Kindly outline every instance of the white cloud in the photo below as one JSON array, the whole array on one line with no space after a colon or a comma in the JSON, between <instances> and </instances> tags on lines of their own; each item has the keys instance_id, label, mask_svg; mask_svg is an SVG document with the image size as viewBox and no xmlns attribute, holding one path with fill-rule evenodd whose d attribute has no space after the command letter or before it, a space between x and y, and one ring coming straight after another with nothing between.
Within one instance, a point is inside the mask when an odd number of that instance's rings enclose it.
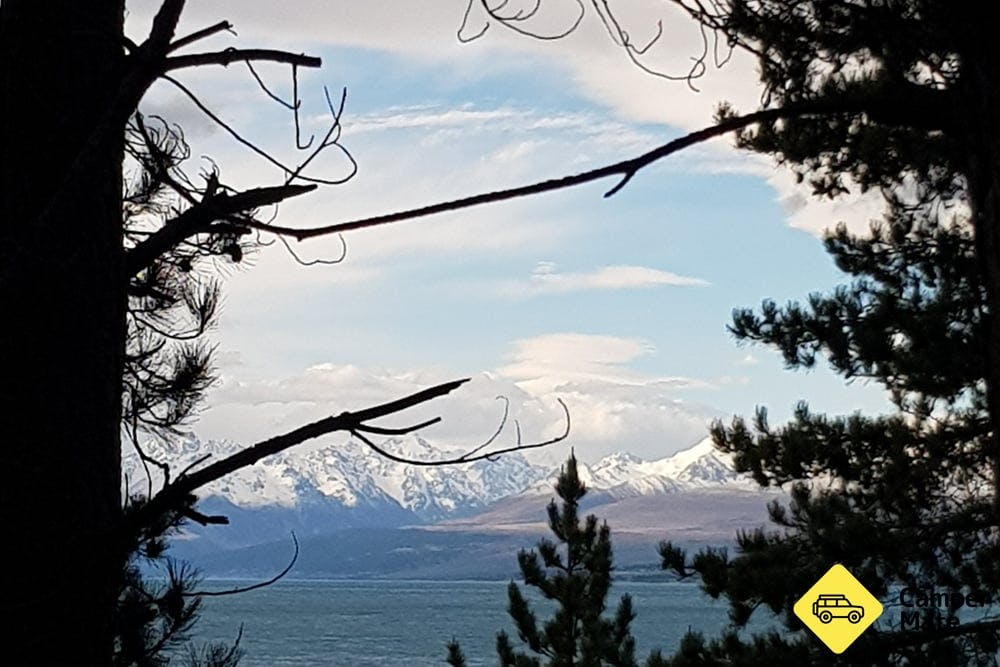
<instances>
[{"instance_id":1,"label":"white cloud","mask_svg":"<svg viewBox=\"0 0 1000 667\"><path fill-rule=\"evenodd\" d=\"M705 434L708 420L719 415L717 410L685 400L684 391L709 386L703 381L686 378L648 376L629 367L632 362L653 351L648 343L635 339L567 333L542 336L515 342L510 364L496 371L481 373L451 395L384 421L385 425L400 426L441 415L444 420L421 435L447 446L475 446L491 434L499 422L503 407L500 394L510 400L511 420L517 419L525 440L551 438L564 429L563 414L557 399L563 400L571 412L572 432L567 443L541 455L555 464L565 456L565 448L572 445L584 460L592 460L623 449L648 458L659 458L685 447ZM329 415L378 404L456 377L445 369L423 369L402 372L329 363L312 366L301 373L279 379L255 379L239 374L250 370L227 364L220 386L212 391L209 408L195 429L202 437L235 439L248 444ZM513 420L498 441L504 445L515 441ZM329 437L312 446L330 442Z\"/></svg>"},{"instance_id":2,"label":"white cloud","mask_svg":"<svg viewBox=\"0 0 1000 667\"><path fill-rule=\"evenodd\" d=\"M595 290L616 290L648 288L662 286L699 286L709 284L704 280L648 267L623 265L602 267L591 272L565 273L558 272L555 264L548 262L539 262L536 266L529 280L520 282L512 282L502 283L499 287L500 293L506 296L521 298L578 291Z\"/></svg>"},{"instance_id":3,"label":"white cloud","mask_svg":"<svg viewBox=\"0 0 1000 667\"><path fill-rule=\"evenodd\" d=\"M752 354L749 353L735 363L736 365L745 366L756 365L760 363L760 360Z\"/></svg>"},{"instance_id":4,"label":"white cloud","mask_svg":"<svg viewBox=\"0 0 1000 667\"><path fill-rule=\"evenodd\" d=\"M476 109L467 105L461 108L446 108L427 106L395 107L382 112L360 115L344 119L344 132L348 135L355 135L363 133L405 129L459 128L465 130L479 130L499 124L509 127L521 117L515 109L501 107L493 109ZM327 119L323 117L315 122L325 123Z\"/></svg>"},{"instance_id":5,"label":"white cloud","mask_svg":"<svg viewBox=\"0 0 1000 667\"><path fill-rule=\"evenodd\" d=\"M516 341L508 364L499 369L499 373L516 381L519 385L538 393L557 391L561 388L583 388L600 385L671 388L704 388L710 385L706 382L689 378L645 375L630 368L630 363L655 351L651 344L641 339L573 333L554 333Z\"/></svg>"},{"instance_id":6,"label":"white cloud","mask_svg":"<svg viewBox=\"0 0 1000 667\"><path fill-rule=\"evenodd\" d=\"M808 185L796 183L793 173L786 169L775 169L767 180L775 190L777 199L782 208L791 227L803 230L818 236L842 223L854 234L867 234L872 221L881 220L886 209L886 200L879 191L873 190L863 193L855 186L849 186L850 192L832 200L813 196Z\"/></svg>"}]
</instances>

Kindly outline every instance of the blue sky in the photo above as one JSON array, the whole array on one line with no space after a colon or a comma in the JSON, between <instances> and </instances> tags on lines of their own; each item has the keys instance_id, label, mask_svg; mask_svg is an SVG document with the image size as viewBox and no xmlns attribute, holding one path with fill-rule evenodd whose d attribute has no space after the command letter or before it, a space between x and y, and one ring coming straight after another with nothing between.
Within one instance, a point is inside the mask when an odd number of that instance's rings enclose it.
<instances>
[{"instance_id":1,"label":"blue sky","mask_svg":"<svg viewBox=\"0 0 1000 667\"><path fill-rule=\"evenodd\" d=\"M448 446L477 441L496 423L496 393L508 395L527 435L549 435L560 428L556 397L566 400L575 419L571 443L587 459L625 448L650 459L666 456L702 437L708 418L751 413L756 405L767 405L776 421L788 415L795 401L806 398L818 411L885 410L880 388L845 384L822 367L810 373L787 373L777 355L760 347L738 347L725 329L733 308L804 297L844 281L819 244L820 229L842 220L861 230L879 209L871 197L835 203L810 202L786 174L762 159L738 154L719 140L646 169L612 199L601 197L614 181L347 235L348 258L338 266L300 267L277 245L253 257L252 268L229 275L223 319L215 332L222 378L194 431L206 437L227 437L249 442L322 415L390 398L430 382L473 375L469 390L439 406L448 423L422 435ZM324 224L572 173L636 154L710 121L712 107L726 98L751 108L756 94L752 63L740 58L706 76L700 91L640 74L589 22L571 39L546 45L491 29L484 39L463 46L454 38L465 3L457 1L338 3L198 3L187 13L189 30L226 18L235 23L241 37L217 40L206 47L268 45L323 56L324 68L301 79L307 129L320 132L324 123L321 85L349 87L342 139L360 165L355 179L281 206L279 221L292 227ZM275 152L294 159L290 119L264 97L243 69L194 72L183 79L224 117ZM167 86L157 86L144 106L184 125L196 155L211 154L226 181L242 186L275 183L281 176L237 146ZM691 51L690 24L669 15L657 62L665 69L684 66ZM307 258L337 256L340 242L327 239L294 245ZM316 169L324 176L344 174L345 162L333 155ZM276 66L263 73L276 90L287 89L287 73ZM146 20L139 2L129 23L138 34ZM655 15L636 14L636 31L655 22Z\"/></svg>"}]
</instances>

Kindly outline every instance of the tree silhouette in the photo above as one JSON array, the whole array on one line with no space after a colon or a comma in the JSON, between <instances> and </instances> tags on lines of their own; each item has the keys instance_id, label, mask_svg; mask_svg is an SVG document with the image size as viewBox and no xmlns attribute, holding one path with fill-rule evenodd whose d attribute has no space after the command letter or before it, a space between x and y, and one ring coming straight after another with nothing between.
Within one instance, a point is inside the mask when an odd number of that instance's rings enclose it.
<instances>
[{"instance_id":1,"label":"tree silhouette","mask_svg":"<svg viewBox=\"0 0 1000 667\"><path fill-rule=\"evenodd\" d=\"M855 282L826 296L812 295L806 305L765 302L759 313L738 310L731 329L739 339L764 343L781 351L790 368L807 368L823 357L844 378L878 382L887 388L897 410L893 415L828 417L800 404L790 425L773 429L762 409L750 425L741 419L712 429L717 446L735 454L737 465L763 485L788 485L792 503L770 508L779 531L740 534L738 556L708 549L691 559L669 542L662 547L663 565L685 576L699 574L708 594L729 598L734 625L742 627L757 608L770 607L792 631L802 628L790 606L833 562L847 563L869 588L884 597L904 586L997 597L1000 521L1000 191L1000 51L982 3L925 0L826 2L672 1L703 31L705 48L696 58L690 81L703 74L709 55L739 49L754 57L763 85L760 109L743 115L723 103L715 124L640 156L575 178L622 176L612 193L648 163L706 138L733 130L738 147L775 157L820 197L834 198L853 190L880 190L887 203L885 221L867 238L852 237L842 229L828 236L828 250ZM870 630L839 659L804 635L773 634L744 640L732 633L712 641L690 634L669 664L996 664L1000 619L956 617L954 608L933 608L880 631ZM630 58L645 54L623 37L608 3L594 3L594 11ZM520 28L521 14L489 14L491 25Z\"/></svg>"},{"instance_id":2,"label":"tree silhouette","mask_svg":"<svg viewBox=\"0 0 1000 667\"><path fill-rule=\"evenodd\" d=\"M790 368L809 368L822 356L843 376L879 382L893 398L895 414L828 417L800 404L791 423L775 429L762 407L751 424L738 417L728 426L718 422L711 431L717 447L733 454L738 469L751 474L761 486L782 486L790 491L789 505L775 502L768 509L779 530L742 532L735 557L717 549L704 550L692 559L668 542L661 546L663 565L685 577L697 573L707 594L728 598L732 623L741 629L759 608L770 609L791 632L742 640L733 633L713 642L691 633L668 664L680 666L727 663L826 664L836 656L810 637L791 608L833 563L843 563L872 593L886 601L886 616L848 648L836 664L994 664L1000 643L1000 619L990 607L960 610L958 602L905 607L901 591L932 591L954 601L971 594L987 602L1000 596L1000 518L995 512L989 423L983 378L986 338L984 289L978 280L969 230L960 223L942 228L919 209L895 216L863 239L840 229L825 241L840 268L854 276L854 282L828 295L811 294L807 304L791 303L782 308L766 300L759 311L736 310L732 330L740 340L760 342L779 350Z\"/></svg>"},{"instance_id":3,"label":"tree silhouette","mask_svg":"<svg viewBox=\"0 0 1000 667\"><path fill-rule=\"evenodd\" d=\"M581 521L577 508L587 489L579 478L575 456L571 455L560 473L555 488L561 504L551 501L548 507L549 526L558 542L542 538L533 551L518 552L518 562L525 584L537 589L544 598L557 604L553 617L540 626L530 604L513 581L508 586L508 612L527 651L516 650L505 630L497 635L496 645L500 664L506 667L525 667L545 665L552 667L586 666L635 667L634 642L629 626L634 617L630 595L623 595L612 619L605 618L606 600L612 581L612 549L608 524L598 525L597 516L589 515ZM463 667L465 660L459 645L454 641L448 643L448 662L454 667Z\"/></svg>"},{"instance_id":4,"label":"tree silhouette","mask_svg":"<svg viewBox=\"0 0 1000 667\"><path fill-rule=\"evenodd\" d=\"M287 199L350 179L356 163L340 142L342 102L327 94L329 123L322 134L303 140L299 124L298 70L321 66L319 58L273 49L198 50L204 40L232 29L226 20L185 35L175 34L185 0L162 0L144 41L135 44L123 34L123 2L104 2L86 10L67 0L46 3L6 0L0 7L0 118L4 150L0 188L0 280L7 321L0 342L10 359L0 375L7 479L1 486L0 520L15 539L16 566L4 570L4 638L12 653L40 664L161 664L166 650L184 638L199 607L192 572L165 559L165 539L184 522L225 523L226 517L202 515L196 508L196 492L205 485L267 456L334 431L345 431L380 454L417 465L463 463L546 443L497 444L497 435L450 459L410 461L380 446L373 437L405 434L437 423L436 419L401 427L372 423L452 392L466 380L449 382L365 409L339 413L259 443L220 461L204 461L180 471L142 451L141 437L170 438L188 423L212 377L211 349L201 337L213 322L219 299L219 268L239 263L277 233L259 211ZM184 170L189 151L181 128L139 112L140 102L155 80L175 86L201 112L282 174L273 183L243 190L230 187L216 168L192 178ZM283 162L254 144L207 107L178 77L189 69L244 64L262 91L292 116L298 162ZM123 436L136 449L149 474L155 467L160 484L128 489L122 503L121 448ZM290 101L274 96L253 66L261 61L288 66L294 94ZM231 649L210 647L189 657L192 664L230 664L238 657ZM325 151L343 155L344 172L335 175L313 173L314 160ZM163 562L168 584L144 581L139 564L143 559Z\"/></svg>"},{"instance_id":5,"label":"tree silhouette","mask_svg":"<svg viewBox=\"0 0 1000 667\"><path fill-rule=\"evenodd\" d=\"M716 124L615 164L552 180L309 229L288 228L256 217L255 210L345 179L352 170L331 178L308 173L316 150L339 150L340 106L329 99L330 124L324 139L314 145L295 137L303 158L296 164L280 163L212 113L176 76L188 69L265 61L287 64L294 83L299 68L319 67L319 58L264 48L191 52L203 39L230 29L224 21L184 36L175 35L184 0L163 0L144 41L133 44L123 33L123 2L101 2L85 11L69 0L5 0L0 7L0 121L5 156L0 171L0 282L8 325L0 333L0 347L10 352L1 379L7 479L0 487L0 520L16 541L17 566L4 571L7 642L43 663L109 664L114 650L114 615L131 555L183 520L221 521L197 514L192 495L199 487L265 455L334 430L347 430L377 448L364 434L404 433L369 422L447 393L460 383L450 383L367 410L339 414L266 441L225 461L179 474L123 512L119 482L122 429L168 431L188 417L211 371L206 350L174 343L211 321L215 288L184 277L196 261L238 261L259 232L299 240L543 192L614 176L613 195L647 165L709 138L737 131L739 144L793 166L821 195L838 195L848 175L863 187L880 188L889 196L893 215L913 207L931 212L931 223L949 206L968 211L976 279L983 290L982 397L988 419L975 435L988 462L995 517L1000 507L1000 264L1000 64L988 3L911 0L904 2L677 2L718 45L746 50L758 59L765 90L760 109L743 115L724 107ZM164 126L136 115L142 97L155 80L169 81L233 136L283 173L274 184L243 191L225 187L218 173L188 184L154 156L175 156ZM167 184L179 201L131 228L121 168L133 139L151 143L146 171ZM643 59L649 43L635 42L605 3L593 3L599 18L633 62ZM486 5L489 20L540 38L556 37L582 18L551 35L526 28L535 10L506 12L502 6ZM710 50L707 46L683 80L699 77ZM496 450L473 448L459 462L492 455ZM133 205L147 206L140 182ZM283 103L297 120L299 100ZM61 642L50 641L52 627L60 628Z\"/></svg>"}]
</instances>

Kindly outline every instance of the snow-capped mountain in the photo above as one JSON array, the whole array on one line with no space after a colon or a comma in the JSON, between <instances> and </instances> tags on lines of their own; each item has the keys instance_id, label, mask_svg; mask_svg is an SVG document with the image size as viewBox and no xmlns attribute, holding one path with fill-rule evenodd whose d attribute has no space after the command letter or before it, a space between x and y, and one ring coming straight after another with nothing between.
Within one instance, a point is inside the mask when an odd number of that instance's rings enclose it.
<instances>
[{"instance_id":1,"label":"snow-capped mountain","mask_svg":"<svg viewBox=\"0 0 1000 667\"><path fill-rule=\"evenodd\" d=\"M615 499L639 496L645 496L700 489L716 489L749 490L756 488L752 480L735 472L731 456L716 451L710 438L705 438L692 447L665 458L652 461L646 461L628 453L619 452L606 457L591 466L578 461L577 467L580 477L590 490L601 492ZM555 470L528 490L526 494L541 495L550 493L559 471Z\"/></svg>"},{"instance_id":2,"label":"snow-capped mountain","mask_svg":"<svg viewBox=\"0 0 1000 667\"><path fill-rule=\"evenodd\" d=\"M445 542L501 533L535 532L544 529L545 506L553 496L558 467L534 464L518 453L461 465L427 467L396 463L376 453L359 441L345 440L335 444L294 449L272 456L202 489L199 511L226 516L231 522L225 527L188 525L173 545L175 556L202 559L271 543L283 554L292 531L301 539L349 539L357 570L370 573L365 563L385 545L378 541L406 526L421 526L424 532L465 533L466 537L441 537ZM583 506L632 536L650 535L660 540L665 533L694 540L728 538L740 527L762 523L765 503L753 482L735 473L729 457L716 451L708 439L666 458L648 462L628 453L616 453L589 465L578 461L578 472L589 490ZM233 441L199 441L193 438L171 445L146 444L144 450L150 457L170 462L174 476L190 465L199 466L228 456L243 448ZM456 454L416 436L406 436L377 443L385 450L409 459L435 461ZM146 492L146 471L135 451L123 448L124 488L133 495ZM322 572L340 572L334 558L323 561ZM158 477L156 465L150 464L150 473Z\"/></svg>"},{"instance_id":3,"label":"snow-capped mountain","mask_svg":"<svg viewBox=\"0 0 1000 667\"><path fill-rule=\"evenodd\" d=\"M550 495L559 471L529 463L520 453L507 454L494 461L484 460L462 465L424 467L398 463L382 457L363 444L349 440L341 444L282 452L210 485L201 494L242 509L277 508L318 511L323 508L357 515L391 511L397 521L419 523L472 514L502 499L517 496ZM709 438L692 447L663 459L650 462L620 451L591 465L578 463L579 474L591 491L600 492L614 499L665 494L692 489L721 488L744 489L754 488L750 481L734 472L730 458L714 449ZM207 461L217 460L238 451L242 446L234 442L190 439L171 447L147 445L147 455L172 462L173 470L181 470L208 455ZM416 436L389 439L379 445L386 450L409 459L434 460L453 454ZM145 472L135 451L125 451L124 472L133 493L145 482Z\"/></svg>"},{"instance_id":4,"label":"snow-capped mountain","mask_svg":"<svg viewBox=\"0 0 1000 667\"><path fill-rule=\"evenodd\" d=\"M483 460L467 464L425 467L398 463L380 456L362 443L349 440L339 445L288 451L269 457L210 485L201 491L202 497L216 497L241 508L279 507L288 509L325 504L348 510L369 510L383 507L410 512L410 522L426 522L456 514L467 514L509 495L519 493L547 475L549 471L532 465L517 452L490 461ZM170 462L176 472L208 456L207 463L238 452L243 446L229 441L201 441L192 438L176 445L148 444L144 448L150 457ZM384 440L379 447L407 459L431 461L457 454L431 444L418 436ZM143 490L147 474L135 451L124 451L123 466L127 487L134 492ZM150 467L157 484L160 478L156 466Z\"/></svg>"}]
</instances>

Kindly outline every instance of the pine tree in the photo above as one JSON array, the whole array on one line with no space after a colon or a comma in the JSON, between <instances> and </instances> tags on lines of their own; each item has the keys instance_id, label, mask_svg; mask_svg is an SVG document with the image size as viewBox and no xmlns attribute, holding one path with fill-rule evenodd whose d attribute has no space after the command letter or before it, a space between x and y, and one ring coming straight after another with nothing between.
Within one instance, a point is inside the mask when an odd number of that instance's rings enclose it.
<instances>
[{"instance_id":1,"label":"pine tree","mask_svg":"<svg viewBox=\"0 0 1000 667\"><path fill-rule=\"evenodd\" d=\"M606 599L612 582L612 551L609 528L606 523L598 526L597 516L589 515L581 522L578 514L579 502L587 491L578 474L575 456L571 455L554 486L561 505L552 500L548 507L549 527L559 542L543 538L532 551L521 550L518 554L518 562L525 584L537 589L544 598L558 604L553 616L540 627L536 615L516 584L512 581L508 587L508 612L526 649L517 650L504 630L497 634L496 646L500 664L504 667L540 667L543 663L549 667L635 667L634 642L629 626L635 616L630 595L623 595L612 618L605 618ZM448 663L454 667L464 667L465 659L459 646L454 640L448 643Z\"/></svg>"},{"instance_id":2,"label":"pine tree","mask_svg":"<svg viewBox=\"0 0 1000 667\"><path fill-rule=\"evenodd\" d=\"M226 458L179 470L142 452L139 437L172 437L188 422L212 379L211 347L203 339L219 303L219 265L240 263L246 252L270 243L260 234L303 239L406 218L398 215L305 230L279 226L259 215L261 209L351 177L357 164L340 143L342 109L328 99L328 125L315 141L299 142L301 99L278 102L291 114L299 160L287 164L262 150L212 112L176 75L195 68L266 62L286 65L296 92L300 69L320 67L320 58L274 49L203 50L204 41L232 29L225 20L179 35L186 0L159 0L146 34L137 42L124 34L125 0L96 2L4 0L0 4L0 213L0 299L8 326L0 327L0 346L7 354L0 378L5 476L0 488L0 522L16 547L17 565L3 569L3 645L34 664L159 664L166 659L161 651L184 636L198 610L190 579L163 558L163 539L184 522L225 523L225 517L204 516L195 509L198 489L274 453L335 431L347 431L378 453L404 462L365 436L408 433L437 421L390 429L369 423L451 392L466 381L460 379L355 412L342 412L259 442ZM214 165L197 177L187 176L181 166L189 156L182 130L164 120L144 119L138 106L157 80L173 84L200 110L278 169L271 184L242 190L227 184ZM144 489L128 488L123 506L121 452L124 436L154 472ZM188 657L193 665L234 664L238 650L211 646ZM166 562L170 584L160 589L143 580L137 565L145 558ZM456 457L417 465L465 463L531 445L490 448L491 441ZM330 149L346 156L345 173L315 175L315 158ZM263 95L274 96L253 72Z\"/></svg>"},{"instance_id":3,"label":"pine tree","mask_svg":"<svg viewBox=\"0 0 1000 667\"><path fill-rule=\"evenodd\" d=\"M720 664L996 664L1000 638L1000 620L933 604L920 610L904 627L898 606L900 589L976 595L988 601L1000 597L1000 519L994 511L989 419L984 392L985 302L967 224L938 224L924 207L900 209L869 237L852 236L842 228L825 240L828 250L854 281L828 295L811 294L807 305L764 302L760 312L736 310L732 330L739 340L759 342L779 349L791 368L810 368L822 356L843 377L883 384L897 409L888 415L828 417L800 403L790 424L774 429L761 408L752 425L738 417L728 426L717 422L711 431L717 447L734 455L737 469L751 474L761 486L783 486L791 491L789 504L772 503L769 514L780 530L742 533L735 558L720 550L704 550L689 562L683 551L668 543L661 545L664 566L684 575L698 574L708 595L727 597L734 626L743 627L758 608L771 609L790 632L742 640L732 633L712 642L691 633L671 660L651 663L681 666ZM839 659L807 634L791 606L831 565L840 561L874 594L893 604L879 628L870 628Z\"/></svg>"},{"instance_id":4,"label":"pine tree","mask_svg":"<svg viewBox=\"0 0 1000 667\"><path fill-rule=\"evenodd\" d=\"M881 190L888 198L891 218L916 210L935 222L943 209L957 206L964 211L975 262L969 267L982 291L984 342L979 349L985 406L990 419L987 436L993 479L1000 478L1000 102L1000 52L986 2L923 0L861 0L846 2L763 0L727 0L709 3L677 1L694 19L724 42L751 54L757 61L763 87L763 107L786 110L780 117L746 128L737 134L737 146L774 157L821 197L838 197L852 188ZM735 110L724 106L718 115L724 121L737 117ZM995 511L1000 514L1000 489L995 489Z\"/></svg>"},{"instance_id":5,"label":"pine tree","mask_svg":"<svg viewBox=\"0 0 1000 667\"><path fill-rule=\"evenodd\" d=\"M898 608L837 658L809 636L790 608L832 563L843 562L873 593L890 601L903 587L947 593L973 593L994 601L1000 593L1000 344L1000 215L997 208L1000 164L1000 55L982 3L917 0L832 3L728 0L716 3L677 3L725 42L756 57L764 89L763 106L777 114L765 122L745 126L736 139L740 147L775 157L822 197L839 197L852 185L881 191L887 199L886 219L863 238L839 229L826 238L827 251L854 282L827 295L812 294L806 304L765 302L758 313L739 309L730 328L738 339L776 347L790 368L809 368L823 358L845 379L884 385L896 409L887 415L826 416L800 403L790 424L774 429L761 408L751 423L739 418L711 429L715 443L763 486L785 486L791 502L769 508L778 530L741 533L735 558L722 550L706 550L692 558L669 543L662 545L663 565L684 575L698 574L707 593L729 599L733 624L739 629L760 607L772 610L791 632L742 639L733 633L714 640L690 634L669 664L997 664L1000 620L955 615L952 608L921 609L918 628L902 627ZM723 125L740 117L726 106L719 113Z\"/></svg>"}]
</instances>

